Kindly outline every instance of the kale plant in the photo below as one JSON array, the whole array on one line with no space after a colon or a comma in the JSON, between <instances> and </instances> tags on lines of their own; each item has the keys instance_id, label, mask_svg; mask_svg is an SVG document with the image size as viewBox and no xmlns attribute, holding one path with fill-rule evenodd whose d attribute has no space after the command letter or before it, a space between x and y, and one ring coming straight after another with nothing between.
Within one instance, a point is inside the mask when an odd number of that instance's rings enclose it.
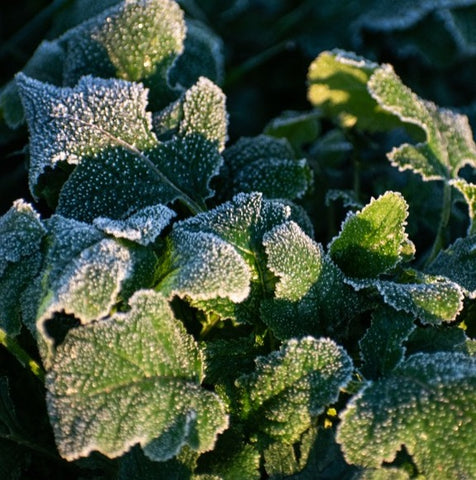
<instances>
[{"instance_id":1,"label":"kale plant","mask_svg":"<svg viewBox=\"0 0 476 480\"><path fill-rule=\"evenodd\" d=\"M307 73L307 110L285 110L252 135L228 139L226 47L206 22L212 12L240 23L247 2L233 2L226 12L217 2L150 0L84 2L76 0L57 14L56 36L42 42L26 65L0 92L3 143L28 131L28 198L16 200L0 219L0 341L3 346L0 373L0 472L2 478L193 479L475 479L476 395L476 148L468 116L419 97L389 65L340 49L317 51ZM359 31L392 31L397 37L427 16L454 19L454 31L464 20L451 7L469 8L469 2L422 2L403 18L400 33L375 2L366 2L368 10L354 26Z\"/></svg>"}]
</instances>

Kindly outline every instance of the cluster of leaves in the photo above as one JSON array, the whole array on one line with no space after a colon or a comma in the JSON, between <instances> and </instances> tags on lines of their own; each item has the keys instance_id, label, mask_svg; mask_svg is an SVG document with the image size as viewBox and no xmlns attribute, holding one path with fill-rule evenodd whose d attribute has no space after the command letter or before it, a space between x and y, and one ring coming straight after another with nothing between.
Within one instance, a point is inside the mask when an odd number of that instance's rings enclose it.
<instances>
[{"instance_id":1,"label":"cluster of leaves","mask_svg":"<svg viewBox=\"0 0 476 480\"><path fill-rule=\"evenodd\" d=\"M34 200L52 212L47 216L26 200L17 200L0 219L0 341L11 354L0 378L0 471L6 479L20 479L23 473L42 478L85 478L298 479L476 478L476 461L472 452L476 420L473 406L476 399L476 274L476 149L467 117L419 98L387 64L378 64L342 50L324 51L311 63L308 74L309 111L286 112L268 123L261 134L227 144L228 120L225 94L218 85L224 77L223 44L202 21L193 1L127 0L75 4L81 13L56 39L43 42L23 70L0 92L2 119L12 128L29 127L29 189ZM435 12L424 2L404 23L406 27ZM244 9L236 2L226 13L236 19ZM203 2L211 11L226 15L216 2ZM365 18L375 18L376 2ZM22 398L31 390L32 406ZM388 18L380 24L391 30Z\"/></svg>"}]
</instances>

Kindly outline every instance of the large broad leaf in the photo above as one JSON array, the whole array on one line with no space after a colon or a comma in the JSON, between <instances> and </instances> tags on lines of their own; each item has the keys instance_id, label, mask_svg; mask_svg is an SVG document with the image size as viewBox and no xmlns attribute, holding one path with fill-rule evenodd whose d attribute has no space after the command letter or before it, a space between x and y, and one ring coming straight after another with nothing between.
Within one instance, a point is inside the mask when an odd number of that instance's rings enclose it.
<instances>
[{"instance_id":1,"label":"large broad leaf","mask_svg":"<svg viewBox=\"0 0 476 480\"><path fill-rule=\"evenodd\" d=\"M263 301L261 311L263 320L272 330L277 337L283 339L306 335L315 335L328 332L357 313L359 306L354 290L345 283L341 272L324 253L321 246L308 237L296 223L288 222L276 227L265 235L263 242L266 250L268 267L278 278L275 288L275 298Z\"/></svg>"},{"instance_id":2,"label":"large broad leaf","mask_svg":"<svg viewBox=\"0 0 476 480\"><path fill-rule=\"evenodd\" d=\"M83 77L75 88L61 88L35 80L21 73L16 78L30 133L30 149L31 161L29 173L30 188L33 193L38 194L38 180L47 168L55 168L59 162L66 162L73 165L79 164L84 157L94 155L109 147L126 146L137 149L150 148L158 142L151 130L151 115L146 112L147 98L147 90L141 85L119 80L107 80L90 77ZM120 117L115 114L121 112Z\"/></svg>"},{"instance_id":3,"label":"large broad leaf","mask_svg":"<svg viewBox=\"0 0 476 480\"><path fill-rule=\"evenodd\" d=\"M472 235L476 234L476 186L474 183L470 183L465 180L460 178L450 181L450 184L460 191L464 198L467 204L468 208L468 212L470 221L468 229L468 235Z\"/></svg>"},{"instance_id":4,"label":"large broad leaf","mask_svg":"<svg viewBox=\"0 0 476 480\"><path fill-rule=\"evenodd\" d=\"M458 284L469 298L476 298L476 235L472 235L467 237L459 239L445 250L441 251L435 259L428 267L428 272L435 275L442 275Z\"/></svg>"},{"instance_id":5,"label":"large broad leaf","mask_svg":"<svg viewBox=\"0 0 476 480\"><path fill-rule=\"evenodd\" d=\"M256 137L247 137L239 139L233 146L226 150L224 154L225 162L225 168L223 172L225 194L244 192L260 191L268 198L286 198L292 200L303 196L311 184L312 176L310 168L305 159L295 159L295 155L291 146L286 139L277 139L263 134Z\"/></svg>"},{"instance_id":6,"label":"large broad leaf","mask_svg":"<svg viewBox=\"0 0 476 480\"><path fill-rule=\"evenodd\" d=\"M175 294L198 301L224 299L224 305L202 304L198 306L206 310L218 308L222 314L224 309L233 310L234 306L228 302L241 302L247 298L254 284L260 286L261 294L267 280L265 276L265 261L262 240L265 233L288 219L291 214L290 208L281 203L263 200L261 194L237 194L233 199L208 212L199 214L189 219L175 224L171 234L167 254L161 267L161 279L157 287L167 295Z\"/></svg>"},{"instance_id":7,"label":"large broad leaf","mask_svg":"<svg viewBox=\"0 0 476 480\"><path fill-rule=\"evenodd\" d=\"M419 472L429 479L454 478L474 478L476 474L476 459L473 453L476 419L474 406L476 399L476 358L456 353L439 352L434 354L416 354L400 365L390 376L369 384L360 394L353 398L343 414L337 437L348 462L367 467L379 468L383 462L392 462L403 445L412 458Z\"/></svg>"},{"instance_id":8,"label":"large broad leaf","mask_svg":"<svg viewBox=\"0 0 476 480\"><path fill-rule=\"evenodd\" d=\"M407 236L405 230L408 207L403 197L397 192L387 192L376 199L372 199L370 203L357 213L349 213L341 228L341 233L329 244L329 254L342 271L347 275L360 278L375 277L390 270L413 253L414 248Z\"/></svg>"},{"instance_id":9,"label":"large broad leaf","mask_svg":"<svg viewBox=\"0 0 476 480\"><path fill-rule=\"evenodd\" d=\"M147 455L154 460L163 461L175 456L185 444L200 452L212 449L216 436L227 428L228 422L224 406L217 396L199 385L203 376L201 353L193 339L175 318L167 302L160 294L144 290L136 293L130 300L130 311L116 314L106 320L69 331L65 341L59 348L52 367L46 378L48 410L60 455L69 460L88 455L92 451L96 450L110 457L119 456L139 442Z\"/></svg>"},{"instance_id":10,"label":"large broad leaf","mask_svg":"<svg viewBox=\"0 0 476 480\"><path fill-rule=\"evenodd\" d=\"M298 440L301 434L311 426L312 419L323 411L324 407L336 401L339 395L339 390L349 382L353 368L351 360L344 350L329 339L316 339L312 337L305 337L299 340L292 339L283 344L280 350L265 357L258 357L256 361L256 370L252 374L241 377L237 380L241 393L242 417L247 420L252 428L273 438L292 443Z\"/></svg>"},{"instance_id":11,"label":"large broad leaf","mask_svg":"<svg viewBox=\"0 0 476 480\"><path fill-rule=\"evenodd\" d=\"M38 215L33 209L31 205L22 200L16 200L10 210L0 218L0 289L3 293L0 297L0 326L8 335L15 336L20 332L21 324L21 296L39 270L43 256L40 249L42 240L46 232L45 228Z\"/></svg>"}]
</instances>

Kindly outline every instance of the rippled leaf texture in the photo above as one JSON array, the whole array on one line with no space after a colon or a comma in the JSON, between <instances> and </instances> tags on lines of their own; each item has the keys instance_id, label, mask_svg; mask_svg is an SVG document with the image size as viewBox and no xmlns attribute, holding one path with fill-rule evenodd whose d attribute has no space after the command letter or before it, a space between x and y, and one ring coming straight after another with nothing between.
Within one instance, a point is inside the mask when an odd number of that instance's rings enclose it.
<instances>
[{"instance_id":1,"label":"rippled leaf texture","mask_svg":"<svg viewBox=\"0 0 476 480\"><path fill-rule=\"evenodd\" d=\"M95 218L93 223L96 228L116 238L122 238L130 240L145 246L153 244L157 239L162 231L176 214L173 210L159 204L146 207L134 213L122 220L113 220L108 218L102 217Z\"/></svg>"},{"instance_id":2,"label":"rippled leaf texture","mask_svg":"<svg viewBox=\"0 0 476 480\"><path fill-rule=\"evenodd\" d=\"M464 198L468 206L468 211L470 222L468 229L468 235L472 235L476 234L476 185L468 182L460 178L455 180L450 181L450 184L460 191Z\"/></svg>"},{"instance_id":3,"label":"rippled leaf texture","mask_svg":"<svg viewBox=\"0 0 476 480\"><path fill-rule=\"evenodd\" d=\"M343 414L337 437L347 461L361 466L377 468L384 462L392 462L403 444L412 457L420 473L429 479L454 478L472 478L476 476L476 462L472 446L475 433L476 369L476 359L463 354L440 352L433 354L416 354L400 365L390 376L370 384L356 397L352 400Z\"/></svg>"},{"instance_id":4,"label":"rippled leaf texture","mask_svg":"<svg viewBox=\"0 0 476 480\"><path fill-rule=\"evenodd\" d=\"M403 122L410 123L419 127L425 132L426 141L415 145L405 144L393 149L388 155L391 162L401 170L410 169L420 174L424 180L448 180L456 177L460 169L467 164L476 166L476 146L474 142L470 125L466 116L458 114L446 109L440 109L434 104L420 99L407 87L403 84L390 65L383 65L375 71L368 83L368 88L371 94L384 110L399 117Z\"/></svg>"},{"instance_id":5,"label":"rippled leaf texture","mask_svg":"<svg viewBox=\"0 0 476 480\"><path fill-rule=\"evenodd\" d=\"M116 314L106 320L70 331L59 349L46 381L49 413L60 455L69 460L84 456L96 450L110 457L120 456L138 442L152 460L163 461L174 457L184 444L199 452L210 450L214 445L216 436L227 428L228 422L224 407L216 395L200 387L203 374L201 353L193 339L175 318L166 300L159 294L149 291L139 291L130 300L130 311Z\"/></svg>"},{"instance_id":6,"label":"rippled leaf texture","mask_svg":"<svg viewBox=\"0 0 476 480\"><path fill-rule=\"evenodd\" d=\"M310 427L312 419L323 411L325 406L337 400L340 388L344 387L349 381L353 368L351 360L343 349L329 339L316 339L312 337L305 337L299 340L292 339L283 344L280 350L256 359L256 370L252 374L241 377L236 381L242 393L242 416L249 422L251 427L273 438L290 443L297 441L302 433Z\"/></svg>"},{"instance_id":7,"label":"rippled leaf texture","mask_svg":"<svg viewBox=\"0 0 476 480\"><path fill-rule=\"evenodd\" d=\"M399 121L393 116L384 111L374 98L368 93L367 84L373 73L378 69L379 65L349 52L336 50L321 53L310 65L308 73L308 98L311 104L322 109L327 116L336 117L342 126L348 128L355 127L365 130L376 131L387 130L399 125Z\"/></svg>"},{"instance_id":8,"label":"rippled leaf texture","mask_svg":"<svg viewBox=\"0 0 476 480\"><path fill-rule=\"evenodd\" d=\"M372 199L370 203L357 213L349 213L341 228L339 235L333 239L329 246L329 253L332 259L347 276L362 278L375 277L390 270L407 257L409 253L413 253L414 246L409 240L405 231L406 221L408 214L408 206L401 194L397 192L387 192L376 199Z\"/></svg>"},{"instance_id":9,"label":"rippled leaf texture","mask_svg":"<svg viewBox=\"0 0 476 480\"><path fill-rule=\"evenodd\" d=\"M409 313L420 319L423 324L430 324L437 325L441 323L454 321L463 307L463 292L460 286L444 277L427 275L416 272L406 271L408 277L404 283L399 283L392 281L378 280L374 284L386 303L397 310Z\"/></svg>"},{"instance_id":10,"label":"rippled leaf texture","mask_svg":"<svg viewBox=\"0 0 476 480\"><path fill-rule=\"evenodd\" d=\"M17 83L23 104L30 134L30 164L29 177L30 189L34 194L38 194L38 180L48 167L55 168L59 162L66 162L73 165L80 163L84 157L94 155L106 148L126 145L141 149L149 148L155 145L157 141L151 130L151 115L146 112L147 92L143 86L119 80L107 80L89 77L83 77L75 88L61 88L32 79L21 73L17 75Z\"/></svg>"},{"instance_id":11,"label":"rippled leaf texture","mask_svg":"<svg viewBox=\"0 0 476 480\"><path fill-rule=\"evenodd\" d=\"M374 379L387 374L393 370L403 359L406 350L404 343L408 338L415 327L414 322L414 317L406 313L398 312L391 308L383 307L375 311L372 316L372 321L370 326L362 338L359 343L362 362L361 370L365 377L369 379Z\"/></svg>"},{"instance_id":12,"label":"rippled leaf texture","mask_svg":"<svg viewBox=\"0 0 476 480\"><path fill-rule=\"evenodd\" d=\"M43 256L40 250L42 240L46 232L45 228L38 214L31 205L22 200L16 200L10 210L0 218L0 291L4 292L0 297L0 328L10 335L15 336L21 331L22 295L39 270Z\"/></svg>"},{"instance_id":13,"label":"rippled leaf texture","mask_svg":"<svg viewBox=\"0 0 476 480\"><path fill-rule=\"evenodd\" d=\"M166 260L161 268L163 277L158 287L167 295L175 294L198 301L218 299L227 299L233 302L241 302L247 298L250 293L250 283L257 283L262 288L265 281L263 270L265 264L262 242L263 235L277 224L284 222L291 214L290 208L280 203L264 200L260 193L246 194L242 193L235 196L232 201L227 202L208 212L199 214L175 225L170 237L169 250ZM223 306L215 305L219 309L234 309L225 301ZM213 305L200 304L203 309L213 308Z\"/></svg>"},{"instance_id":14,"label":"rippled leaf texture","mask_svg":"<svg viewBox=\"0 0 476 480\"><path fill-rule=\"evenodd\" d=\"M312 177L311 171L305 159L296 159L292 147L286 139L278 139L264 135L254 137L245 137L240 139L231 147L224 152L225 166L224 176L230 184L225 188L233 193L260 191L268 198L285 198L291 200L302 197L310 186Z\"/></svg>"},{"instance_id":15,"label":"rippled leaf texture","mask_svg":"<svg viewBox=\"0 0 476 480\"><path fill-rule=\"evenodd\" d=\"M358 311L359 305L354 290L344 283L343 275L324 253L322 247L305 234L295 222L288 222L276 227L265 235L263 241L266 250L268 267L278 279L275 288L275 298L264 301L261 309L263 320L278 338L282 339L305 335L315 335L326 332L328 328L332 329Z\"/></svg>"},{"instance_id":16,"label":"rippled leaf texture","mask_svg":"<svg viewBox=\"0 0 476 480\"><path fill-rule=\"evenodd\" d=\"M73 85L83 76L89 74L106 77L117 77L131 81L142 81L152 88L154 97L158 99L167 91L167 73L177 56L183 52L186 27L182 11L176 2L171 0L138 0L122 2L67 32L60 40L66 51L64 78L66 84Z\"/></svg>"},{"instance_id":17,"label":"rippled leaf texture","mask_svg":"<svg viewBox=\"0 0 476 480\"><path fill-rule=\"evenodd\" d=\"M427 269L429 273L437 275L442 275L458 284L469 298L476 298L476 235L472 235L467 237L459 239L453 244L445 250L441 251Z\"/></svg>"}]
</instances>

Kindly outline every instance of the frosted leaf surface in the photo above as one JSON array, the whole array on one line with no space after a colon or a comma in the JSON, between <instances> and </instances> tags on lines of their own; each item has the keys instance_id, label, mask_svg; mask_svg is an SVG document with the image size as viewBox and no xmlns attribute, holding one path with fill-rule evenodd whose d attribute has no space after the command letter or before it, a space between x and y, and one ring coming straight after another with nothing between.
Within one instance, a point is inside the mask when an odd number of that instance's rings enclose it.
<instances>
[{"instance_id":1,"label":"frosted leaf surface","mask_svg":"<svg viewBox=\"0 0 476 480\"><path fill-rule=\"evenodd\" d=\"M305 159L296 159L292 147L286 139L277 139L263 134L256 137L245 137L240 139L231 147L224 151L225 165L223 175L229 184L225 189L230 189L232 193L260 191L267 198L279 198L294 199L302 197L311 185L312 175L310 168Z\"/></svg>"},{"instance_id":2,"label":"frosted leaf surface","mask_svg":"<svg viewBox=\"0 0 476 480\"><path fill-rule=\"evenodd\" d=\"M184 95L183 104L183 118L180 124L179 130L179 134L183 136L194 134L199 134L209 141L216 144L219 151L224 149L227 138L227 132L228 118L225 103L225 96L222 90L212 82L204 77L200 77L195 85L190 88Z\"/></svg>"},{"instance_id":3,"label":"frosted leaf surface","mask_svg":"<svg viewBox=\"0 0 476 480\"><path fill-rule=\"evenodd\" d=\"M457 315L463 309L463 300L464 296L463 291L458 284L443 277L426 275L415 272L405 283L399 283L391 281L381 280L377 280L374 284L386 303L397 310L409 313L420 319L422 323L437 325L443 322L450 322L456 319Z\"/></svg>"},{"instance_id":4,"label":"frosted leaf surface","mask_svg":"<svg viewBox=\"0 0 476 480\"><path fill-rule=\"evenodd\" d=\"M443 275L460 286L469 298L476 298L476 235L472 235L467 237L459 239L453 244L445 250L441 251L427 269L428 273L436 275Z\"/></svg>"},{"instance_id":5,"label":"frosted leaf surface","mask_svg":"<svg viewBox=\"0 0 476 480\"><path fill-rule=\"evenodd\" d=\"M344 283L344 277L342 273L324 253L322 248L304 233L296 223L288 222L276 227L264 236L264 244L267 256L267 265L278 279L275 288L275 298L264 300L261 307L261 312L263 320L278 338L283 339L299 336L333 331L337 326L359 310L359 303L353 289Z\"/></svg>"},{"instance_id":6,"label":"frosted leaf surface","mask_svg":"<svg viewBox=\"0 0 476 480\"><path fill-rule=\"evenodd\" d=\"M320 414L326 406L336 401L339 395L339 390L349 382L353 368L352 361L344 350L330 339L316 339L312 337L305 337L299 340L293 339L286 342L280 350L256 359L256 370L252 374L241 377L236 381L241 393L242 414L253 426L273 438L292 443L299 439L300 435L311 426L312 418Z\"/></svg>"},{"instance_id":7,"label":"frosted leaf surface","mask_svg":"<svg viewBox=\"0 0 476 480\"><path fill-rule=\"evenodd\" d=\"M146 246L154 243L164 229L176 214L174 211L160 204L145 207L134 213L124 219L113 220L109 218L101 217L95 218L93 222L95 227L104 232L117 238L124 238Z\"/></svg>"},{"instance_id":8,"label":"frosted leaf surface","mask_svg":"<svg viewBox=\"0 0 476 480\"><path fill-rule=\"evenodd\" d=\"M376 199L372 199L370 203L357 213L349 213L341 228L339 235L332 240L329 246L329 253L332 259L346 275L359 278L374 277L391 269L404 259L408 251L414 249L405 231L406 221L408 214L408 206L401 194L397 192L387 192Z\"/></svg>"},{"instance_id":9,"label":"frosted leaf surface","mask_svg":"<svg viewBox=\"0 0 476 480\"><path fill-rule=\"evenodd\" d=\"M468 229L468 235L472 235L476 234L476 185L472 183L467 182L463 179L459 178L451 181L449 183L461 192L466 202L468 207L468 211L470 222Z\"/></svg>"},{"instance_id":10,"label":"frosted leaf surface","mask_svg":"<svg viewBox=\"0 0 476 480\"><path fill-rule=\"evenodd\" d=\"M21 199L15 201L12 206L4 215L0 217L0 277L4 272L9 262L18 262L23 258L31 255L39 251L42 239L46 232L39 215L30 204Z\"/></svg>"},{"instance_id":11,"label":"frosted leaf surface","mask_svg":"<svg viewBox=\"0 0 476 480\"><path fill-rule=\"evenodd\" d=\"M438 480L442 478L472 478L476 476L476 459L473 453L473 443L476 421L474 405L476 398L476 358L457 353L439 352L432 354L417 354L412 356L395 369L392 375L372 383L351 400L341 417L341 423L338 429L337 440L341 445L347 462L366 467L379 468L383 462L392 462L403 444L421 474L431 480Z\"/></svg>"},{"instance_id":12,"label":"frosted leaf surface","mask_svg":"<svg viewBox=\"0 0 476 480\"><path fill-rule=\"evenodd\" d=\"M318 107L328 116L337 117L342 126L348 128L356 127L364 130L377 131L386 130L400 125L398 119L384 111L370 94L367 89L367 83L374 72L378 69L379 65L366 59L349 52L336 50L323 52L311 63L308 73L308 99L313 106Z\"/></svg>"},{"instance_id":13,"label":"frosted leaf surface","mask_svg":"<svg viewBox=\"0 0 476 480\"><path fill-rule=\"evenodd\" d=\"M64 75L68 84L75 84L81 76L88 74L99 75L110 72L109 76L113 76L132 81L140 81L157 74L165 79L168 70L178 55L182 52L186 29L182 11L175 1L167 0L140 0L121 2L69 31L60 39L66 45L67 59Z\"/></svg>"},{"instance_id":14,"label":"frosted leaf surface","mask_svg":"<svg viewBox=\"0 0 476 480\"><path fill-rule=\"evenodd\" d=\"M228 421L223 404L216 395L200 387L203 374L201 352L193 339L175 318L166 300L159 293L141 290L130 299L130 311L116 314L106 320L70 331L60 347L46 379L48 411L60 454L69 461L84 456L96 450L110 457L120 456L136 444L140 444L154 461L164 461L176 455L179 448L187 443L192 449L202 452L212 449L217 435L227 429Z\"/></svg>"},{"instance_id":15,"label":"frosted leaf surface","mask_svg":"<svg viewBox=\"0 0 476 480\"><path fill-rule=\"evenodd\" d=\"M32 192L36 191L38 180L47 167L55 168L57 162L66 162L73 165L79 164L84 157L96 154L107 148L126 145L141 149L153 147L157 142L155 135L151 131L151 115L146 112L147 98L147 91L142 85L114 79L108 80L90 77L83 77L75 88L60 88L28 77L21 73L16 78L30 133L30 150L31 160L29 181Z\"/></svg>"},{"instance_id":16,"label":"frosted leaf surface","mask_svg":"<svg viewBox=\"0 0 476 480\"><path fill-rule=\"evenodd\" d=\"M365 334L359 342L362 365L361 370L364 376L369 379L374 379L387 374L393 370L403 359L406 350L404 344L412 332L415 328L414 321L414 316L403 312L399 312L387 307L381 307L373 313L371 325L367 330Z\"/></svg>"},{"instance_id":17,"label":"frosted leaf surface","mask_svg":"<svg viewBox=\"0 0 476 480\"><path fill-rule=\"evenodd\" d=\"M371 94L384 110L399 117L404 122L413 124L425 131L426 141L415 145L405 144L395 148L388 155L392 164L402 170L410 169L420 174L424 180L442 180L455 178L462 167L467 164L476 166L476 146L474 142L470 125L467 117L445 109L440 109L431 102L423 101L407 87L403 84L390 65L384 65L375 71L368 83L368 87Z\"/></svg>"}]
</instances>

